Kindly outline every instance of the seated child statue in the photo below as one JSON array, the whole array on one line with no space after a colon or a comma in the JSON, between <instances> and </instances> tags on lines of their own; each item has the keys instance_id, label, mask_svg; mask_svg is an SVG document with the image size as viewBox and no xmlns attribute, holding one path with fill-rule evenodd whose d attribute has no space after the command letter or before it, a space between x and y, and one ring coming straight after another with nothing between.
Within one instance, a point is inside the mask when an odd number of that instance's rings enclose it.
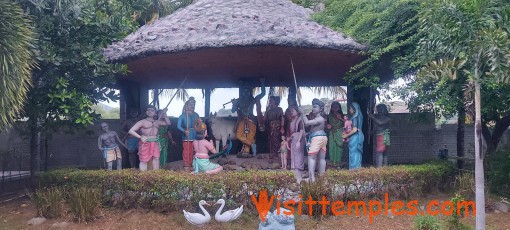
<instances>
[{"instance_id":1,"label":"seated child statue","mask_svg":"<svg viewBox=\"0 0 510 230\"><path fill-rule=\"evenodd\" d=\"M193 146L196 152L193 159L193 166L194 170L193 174L198 174L196 173L204 172L208 174L213 174L223 171L223 166L213 163L209 159L209 151L214 154L216 153L212 140L208 142L205 138L207 135L207 128L200 118L195 121L194 127L196 131L195 139L193 142Z\"/></svg>"}]
</instances>

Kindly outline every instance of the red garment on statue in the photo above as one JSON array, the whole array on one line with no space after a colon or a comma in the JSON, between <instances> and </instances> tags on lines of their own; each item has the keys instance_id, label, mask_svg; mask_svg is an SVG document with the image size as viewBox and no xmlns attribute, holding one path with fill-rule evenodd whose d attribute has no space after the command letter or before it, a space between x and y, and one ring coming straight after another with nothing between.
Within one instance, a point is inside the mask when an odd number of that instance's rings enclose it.
<instances>
[{"instance_id":1,"label":"red garment on statue","mask_svg":"<svg viewBox=\"0 0 510 230\"><path fill-rule=\"evenodd\" d=\"M183 162L184 166L187 166L192 167L193 157L194 154L193 153L194 148L193 145L193 141L183 141Z\"/></svg>"}]
</instances>

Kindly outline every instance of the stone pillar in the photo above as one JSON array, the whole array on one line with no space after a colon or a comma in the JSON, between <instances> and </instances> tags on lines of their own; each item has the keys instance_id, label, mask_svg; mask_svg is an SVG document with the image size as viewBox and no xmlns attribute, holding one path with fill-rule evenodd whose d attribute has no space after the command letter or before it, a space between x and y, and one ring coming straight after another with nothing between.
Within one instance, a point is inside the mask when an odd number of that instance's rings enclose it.
<instances>
[{"instance_id":1,"label":"stone pillar","mask_svg":"<svg viewBox=\"0 0 510 230\"><path fill-rule=\"evenodd\" d=\"M205 93L205 108L204 117L208 117L210 113L210 102L211 92L211 88L206 88L204 89Z\"/></svg>"}]
</instances>

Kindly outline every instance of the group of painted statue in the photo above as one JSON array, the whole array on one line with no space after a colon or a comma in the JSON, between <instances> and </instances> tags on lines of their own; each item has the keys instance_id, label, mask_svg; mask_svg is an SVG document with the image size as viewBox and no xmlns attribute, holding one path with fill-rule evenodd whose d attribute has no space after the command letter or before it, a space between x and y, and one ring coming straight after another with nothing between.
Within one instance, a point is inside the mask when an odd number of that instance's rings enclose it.
<instances>
[{"instance_id":1,"label":"group of painted statue","mask_svg":"<svg viewBox=\"0 0 510 230\"><path fill-rule=\"evenodd\" d=\"M286 170L290 157L290 168L300 175L305 175L305 152L308 157L308 173L310 180L315 181L314 173L317 166L319 176L326 171L326 154L328 146L330 160L333 167L338 167L341 161L344 143L348 144L349 154L349 169L356 169L361 167L364 137L362 130L363 116L358 103L352 102L348 107L348 115L343 114L340 103L336 101L332 103L330 113L326 115L324 111L325 103L317 99L312 100L312 112L306 116L294 99L289 98L288 102L289 106L285 112L279 106L280 98L276 96L269 96L269 105L264 115L261 111L260 99L266 95L264 81L261 80L261 93L253 98L251 87L241 85L240 98L232 100L232 112L237 112L238 118L234 129L236 137L243 145L237 157L253 157L257 154L255 139L257 128L268 133L270 159L280 158L282 168ZM139 170L147 170L148 163L152 161L152 168L157 169L167 161L169 139L171 144L176 145L169 131L170 121L166 115L167 109L157 111L152 105L146 109L146 117L139 121L131 119L124 124L125 129L129 129L125 146L115 131L110 131L106 123L102 123L101 127L104 133L99 137L98 144L99 149L104 153L104 158L108 165L108 169L112 169L115 160L117 169L121 169L121 155L117 142L128 150L130 164L135 166L136 154L140 162ZM195 100L191 97L185 104L181 115L178 120L177 128L182 132L183 160L184 169L193 173L198 173L202 172L210 174L217 173L223 170L222 166L209 161L209 153L217 153L212 141L206 141L207 133L207 127L195 110ZM377 166L387 165L386 148L390 145L389 128L390 120L387 108L383 103L376 106L377 114L369 114L375 125L376 139L376 162ZM256 106L257 116L253 115L254 106ZM136 114L131 114L132 118L137 118Z\"/></svg>"}]
</instances>

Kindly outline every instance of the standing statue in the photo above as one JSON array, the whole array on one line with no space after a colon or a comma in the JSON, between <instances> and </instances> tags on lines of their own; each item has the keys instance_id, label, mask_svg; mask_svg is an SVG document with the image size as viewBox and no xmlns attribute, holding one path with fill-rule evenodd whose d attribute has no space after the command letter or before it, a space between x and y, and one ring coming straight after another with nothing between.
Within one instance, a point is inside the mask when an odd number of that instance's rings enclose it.
<instances>
[{"instance_id":1,"label":"standing statue","mask_svg":"<svg viewBox=\"0 0 510 230\"><path fill-rule=\"evenodd\" d=\"M291 166L291 170L294 170L300 175L304 173L305 158L304 153L305 140L304 139L305 127L301 115L300 109L296 105L288 107L289 109L291 120L289 121L288 132L288 139L290 142Z\"/></svg>"},{"instance_id":2,"label":"standing statue","mask_svg":"<svg viewBox=\"0 0 510 230\"><path fill-rule=\"evenodd\" d=\"M160 150L160 167L164 166L166 163L168 158L168 154L169 144L170 143L174 146L176 145L175 141L174 141L168 125L161 125L158 130L158 142ZM157 114L159 122L160 121L164 121L164 115L162 115L166 112L163 110L158 110Z\"/></svg>"},{"instance_id":3,"label":"standing statue","mask_svg":"<svg viewBox=\"0 0 510 230\"><path fill-rule=\"evenodd\" d=\"M352 121L352 130L348 133L342 135L342 138L349 138L349 169L351 170L361 168L362 157L363 149L364 136L362 132L362 126L363 116L361 112L359 104L353 101L349 108L350 117L350 121Z\"/></svg>"},{"instance_id":4,"label":"standing statue","mask_svg":"<svg viewBox=\"0 0 510 230\"><path fill-rule=\"evenodd\" d=\"M137 161L138 155L137 157L138 149L138 138L129 134L129 130L134 126L135 123L139 121L139 113L138 111L134 109L130 111L129 116L123 123L122 126L122 131L125 132L125 137L124 135L123 141L126 140L127 149L128 153L128 158L130 165L131 168L138 168Z\"/></svg>"},{"instance_id":5,"label":"standing statue","mask_svg":"<svg viewBox=\"0 0 510 230\"><path fill-rule=\"evenodd\" d=\"M289 97L287 98L288 106L285 112L285 120L284 127L287 139L290 143L293 140L291 140L290 125L291 121L293 118L291 112L291 108L293 108L296 112L298 118L302 121L298 112L298 108L296 108L297 104L297 101L292 97L291 96L289 92ZM288 155L287 160L291 162L291 169L292 167L292 163L291 159L292 153L292 145ZM304 150L299 152L304 154ZM304 143L303 141L300 143Z\"/></svg>"},{"instance_id":6,"label":"standing statue","mask_svg":"<svg viewBox=\"0 0 510 230\"><path fill-rule=\"evenodd\" d=\"M286 169L287 167L287 157L290 147L288 141L287 141L285 136L282 136L281 138L282 140L280 144L280 148L278 152L280 153L281 165L282 165L281 167L282 169Z\"/></svg>"},{"instance_id":7,"label":"standing statue","mask_svg":"<svg viewBox=\"0 0 510 230\"><path fill-rule=\"evenodd\" d=\"M325 173L326 165L326 160L325 160L327 148L328 137L324 130L326 121L323 115L325 103L317 99L313 99L312 104L313 106L312 111L314 119L310 120L304 114L301 108L299 109L303 120L305 125L310 127L310 132L307 143L308 161L309 177L313 183L315 180L315 170L317 163L317 158L319 158L319 176L321 176Z\"/></svg>"},{"instance_id":8,"label":"standing statue","mask_svg":"<svg viewBox=\"0 0 510 230\"><path fill-rule=\"evenodd\" d=\"M251 87L245 85L241 87L240 98L232 100L232 112L237 112L238 119L236 125L236 136L238 140L242 142L243 146L241 152L238 153L238 157L245 158L251 157L256 154L255 136L256 132L256 119L253 114L253 109L258 100L265 96L266 91L263 79L260 79L262 92L255 97L253 97ZM253 155L250 154L251 150L253 151Z\"/></svg>"},{"instance_id":9,"label":"standing statue","mask_svg":"<svg viewBox=\"0 0 510 230\"><path fill-rule=\"evenodd\" d=\"M388 115L388 107L384 104L380 104L376 106L377 115L371 114L368 116L375 122L376 140L376 166L378 167L387 166L387 153L386 155L387 146L390 146L390 132L389 127L391 119Z\"/></svg>"},{"instance_id":10,"label":"standing statue","mask_svg":"<svg viewBox=\"0 0 510 230\"><path fill-rule=\"evenodd\" d=\"M281 107L279 107L280 97L276 96L270 96L269 100L269 104L268 108L264 117L264 122L265 120L266 127L269 127L269 133L268 137L269 141L269 159L273 159L277 157L277 154L280 144L281 137L284 136L285 131L284 130L284 126L285 120L283 111Z\"/></svg>"},{"instance_id":11,"label":"standing statue","mask_svg":"<svg viewBox=\"0 0 510 230\"><path fill-rule=\"evenodd\" d=\"M207 174L214 174L222 171L224 169L220 165L213 163L209 160L209 151L215 155L216 151L212 142L212 140L208 141L204 138L207 137L207 128L200 118L194 122L194 129L196 132L195 136L195 140L193 141L193 145L196 152L194 156L193 162L194 174L204 172Z\"/></svg>"},{"instance_id":12,"label":"standing statue","mask_svg":"<svg viewBox=\"0 0 510 230\"><path fill-rule=\"evenodd\" d=\"M342 136L342 132L344 125L344 115L340 104L338 101L334 101L331 105L330 113L329 113L327 121L327 127L329 130L329 135L328 139L329 145L329 154L331 163L333 167L339 167L342 159L343 145Z\"/></svg>"},{"instance_id":13,"label":"standing statue","mask_svg":"<svg viewBox=\"0 0 510 230\"><path fill-rule=\"evenodd\" d=\"M163 125L171 125L170 121L166 115L167 108L164 109L163 118L166 121L155 120L154 117L156 112L156 108L151 105L147 107L146 112L147 117L139 121L129 130L129 134L130 134L140 139L138 144L139 148L140 170L145 172L147 169L147 164L152 158L152 166L153 170L159 169L159 163L160 151L157 134L158 134L158 128ZM138 135L137 131L140 130L142 135Z\"/></svg>"},{"instance_id":14,"label":"standing statue","mask_svg":"<svg viewBox=\"0 0 510 230\"><path fill-rule=\"evenodd\" d=\"M179 117L177 127L179 130L183 132L182 138L183 144L183 165L185 171L191 172L192 168L193 156L193 141L195 140L195 136L196 132L193 127L194 122L199 119L199 115L195 111L195 105L196 103L194 97L190 97L188 101L185 102L182 113Z\"/></svg>"},{"instance_id":15,"label":"standing statue","mask_svg":"<svg viewBox=\"0 0 510 230\"><path fill-rule=\"evenodd\" d=\"M103 122L101 124L101 128L103 132L98 139L98 146L99 150L103 151L103 156L108 166L108 170L113 170L113 161L116 161L117 170L122 170L122 155L119 147L118 146L117 142L125 148L128 149L122 142L115 131L110 131L107 123Z\"/></svg>"}]
</instances>

